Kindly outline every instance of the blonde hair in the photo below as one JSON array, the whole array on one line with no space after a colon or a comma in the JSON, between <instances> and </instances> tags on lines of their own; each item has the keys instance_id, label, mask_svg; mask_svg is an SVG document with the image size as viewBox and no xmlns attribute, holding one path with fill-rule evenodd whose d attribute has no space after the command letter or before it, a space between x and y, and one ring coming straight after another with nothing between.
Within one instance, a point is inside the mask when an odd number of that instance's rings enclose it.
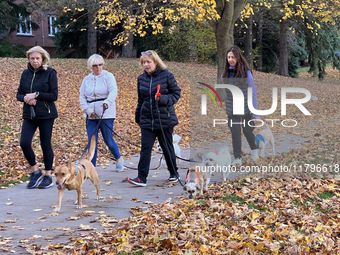
<instances>
[{"instance_id":1,"label":"blonde hair","mask_svg":"<svg viewBox=\"0 0 340 255\"><path fill-rule=\"evenodd\" d=\"M87 62L87 67L89 70L93 70L92 69L93 64L100 61L104 66L105 62L102 56L98 54L94 54L90 56Z\"/></svg>"},{"instance_id":2,"label":"blonde hair","mask_svg":"<svg viewBox=\"0 0 340 255\"><path fill-rule=\"evenodd\" d=\"M28 60L30 60L30 54L36 52L40 53L42 56L42 65L44 70L47 70L48 65L50 62L50 57L49 53L40 46L34 46L26 52L26 57L27 55Z\"/></svg>"},{"instance_id":3,"label":"blonde hair","mask_svg":"<svg viewBox=\"0 0 340 255\"><path fill-rule=\"evenodd\" d=\"M142 56L140 57L140 61L142 68L143 66L143 61L146 59L144 58L148 58L154 61L156 65L156 68L159 67L163 68L161 69L166 69L167 67L156 52L153 50L148 50L144 52L142 52Z\"/></svg>"}]
</instances>

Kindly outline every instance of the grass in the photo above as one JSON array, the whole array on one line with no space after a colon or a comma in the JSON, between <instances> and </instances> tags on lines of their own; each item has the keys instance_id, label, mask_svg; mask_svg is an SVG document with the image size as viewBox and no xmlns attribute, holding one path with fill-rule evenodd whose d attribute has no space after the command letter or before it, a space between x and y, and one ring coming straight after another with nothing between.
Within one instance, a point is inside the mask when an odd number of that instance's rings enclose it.
<instances>
[{"instance_id":1,"label":"grass","mask_svg":"<svg viewBox=\"0 0 340 255\"><path fill-rule=\"evenodd\" d=\"M321 199L329 199L333 197L335 195L329 192L322 192L324 193L320 193L316 195Z\"/></svg>"},{"instance_id":2,"label":"grass","mask_svg":"<svg viewBox=\"0 0 340 255\"><path fill-rule=\"evenodd\" d=\"M308 72L310 68L308 65L307 67L305 67L297 69L297 71L299 74L302 73ZM326 63L326 68L329 67L333 66L332 65L332 63L328 63L327 65Z\"/></svg>"}]
</instances>

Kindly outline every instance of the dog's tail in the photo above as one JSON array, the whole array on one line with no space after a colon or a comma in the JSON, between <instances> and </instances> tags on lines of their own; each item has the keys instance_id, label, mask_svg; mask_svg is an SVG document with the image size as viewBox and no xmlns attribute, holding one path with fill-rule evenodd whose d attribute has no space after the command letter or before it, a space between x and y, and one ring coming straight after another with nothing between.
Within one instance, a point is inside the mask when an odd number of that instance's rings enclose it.
<instances>
[{"instance_id":1,"label":"dog's tail","mask_svg":"<svg viewBox=\"0 0 340 255\"><path fill-rule=\"evenodd\" d=\"M91 139L89 152L88 156L88 160L90 160L91 161L94 155L95 150L96 146L96 139L94 134Z\"/></svg>"}]
</instances>

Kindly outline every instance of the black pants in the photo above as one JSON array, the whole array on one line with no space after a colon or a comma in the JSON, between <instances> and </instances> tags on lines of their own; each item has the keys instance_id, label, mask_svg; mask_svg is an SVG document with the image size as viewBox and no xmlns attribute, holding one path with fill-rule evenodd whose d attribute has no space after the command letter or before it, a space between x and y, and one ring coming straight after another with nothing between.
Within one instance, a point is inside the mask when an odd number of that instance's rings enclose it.
<instances>
[{"instance_id":1,"label":"black pants","mask_svg":"<svg viewBox=\"0 0 340 255\"><path fill-rule=\"evenodd\" d=\"M145 182L147 178L149 171L151 158L151 154L152 150L156 137L157 137L163 152L168 168L170 175L177 175L177 171L178 169L176 163L176 157L173 146L173 140L172 135L173 131L173 127L164 129L163 128L164 138L161 129L154 130L148 129L141 129L141 140L142 146L140 154L140 159L138 165L138 178Z\"/></svg>"},{"instance_id":2,"label":"black pants","mask_svg":"<svg viewBox=\"0 0 340 255\"><path fill-rule=\"evenodd\" d=\"M241 130L241 126L243 130L243 134L244 134L251 149L252 150L256 149L255 137L254 130L254 122L250 120L249 124L253 126L251 126L247 125L249 120L253 119L252 114L248 115L242 116L228 116L228 125L230 129L232 135L232 139L233 151L235 159L237 158L241 158L241 149L242 143Z\"/></svg>"},{"instance_id":3,"label":"black pants","mask_svg":"<svg viewBox=\"0 0 340 255\"><path fill-rule=\"evenodd\" d=\"M25 157L31 166L34 166L36 163L36 157L33 150L31 145L34 134L37 128L39 127L40 137L40 142L43 154L45 170L52 170L53 160L54 156L51 144L52 132L54 121L54 119L33 119L35 120L28 119L24 119L21 134L20 145L23 151Z\"/></svg>"}]
</instances>

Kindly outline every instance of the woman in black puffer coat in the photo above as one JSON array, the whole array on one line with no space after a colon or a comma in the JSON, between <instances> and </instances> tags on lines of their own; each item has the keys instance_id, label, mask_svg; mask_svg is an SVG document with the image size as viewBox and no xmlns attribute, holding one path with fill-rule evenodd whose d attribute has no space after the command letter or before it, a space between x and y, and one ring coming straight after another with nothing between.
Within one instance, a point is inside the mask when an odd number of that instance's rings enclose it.
<instances>
[{"instance_id":1,"label":"woman in black puffer coat","mask_svg":"<svg viewBox=\"0 0 340 255\"><path fill-rule=\"evenodd\" d=\"M30 176L30 180L27 187L31 189L36 187L45 189L50 188L53 184L51 174L54 156L51 143L54 121L58 116L57 110L55 104L58 97L58 83L56 71L54 69L47 66L50 60L49 53L40 46L35 46L27 51L26 55L29 61L27 69L22 73L16 97L18 101L23 102L23 115L22 113L23 123L21 133L20 145L23 151L25 157L29 163L31 172ZM40 141L43 154L45 170L40 170L36 160L36 156L31 146L33 137L35 132L39 127Z\"/></svg>"},{"instance_id":2,"label":"woman in black puffer coat","mask_svg":"<svg viewBox=\"0 0 340 255\"><path fill-rule=\"evenodd\" d=\"M145 72L138 77L138 104L136 109L135 118L136 123L140 125L142 137L141 138L142 147L140 155L140 160L138 166L138 177L134 178L128 178L128 181L132 184L140 186L146 186L147 177L149 172L152 148L157 137L163 152L170 174L168 182L177 182L179 177L177 170L176 158L173 146L173 140L172 135L174 127L179 123L175 112L174 105L180 97L181 91L172 73L167 70L165 65L156 52L151 50L142 53L140 60ZM156 95L159 86L159 91L160 95Z\"/></svg>"}]
</instances>

